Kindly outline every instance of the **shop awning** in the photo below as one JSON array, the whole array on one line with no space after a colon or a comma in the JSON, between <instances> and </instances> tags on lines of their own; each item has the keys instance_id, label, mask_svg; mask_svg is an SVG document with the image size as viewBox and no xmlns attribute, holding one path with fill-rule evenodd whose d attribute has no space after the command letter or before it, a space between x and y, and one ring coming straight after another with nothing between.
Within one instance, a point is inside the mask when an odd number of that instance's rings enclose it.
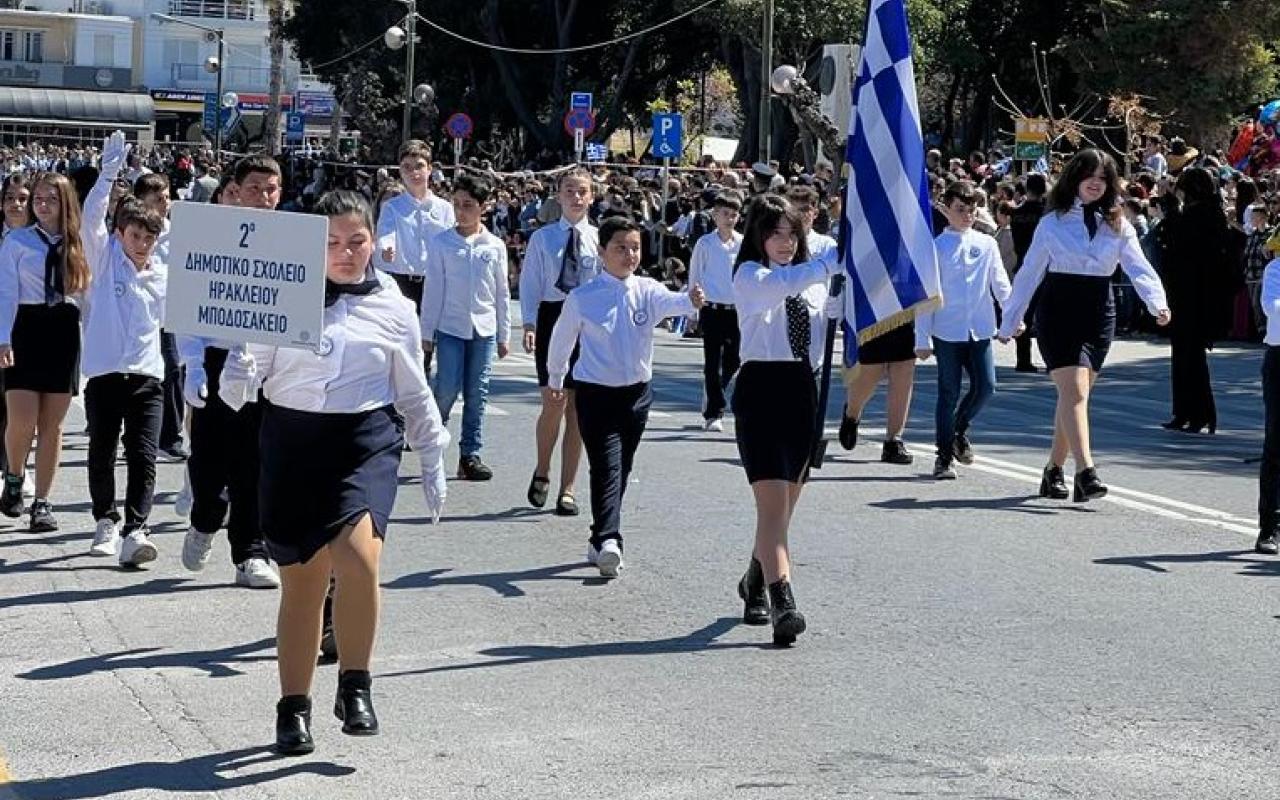
<instances>
[{"instance_id":1,"label":"shop awning","mask_svg":"<svg viewBox=\"0 0 1280 800\"><path fill-rule=\"evenodd\" d=\"M55 124L78 126L141 128L147 127L153 122L155 114L154 102L149 94L85 91L48 88L0 87L0 123Z\"/></svg>"}]
</instances>

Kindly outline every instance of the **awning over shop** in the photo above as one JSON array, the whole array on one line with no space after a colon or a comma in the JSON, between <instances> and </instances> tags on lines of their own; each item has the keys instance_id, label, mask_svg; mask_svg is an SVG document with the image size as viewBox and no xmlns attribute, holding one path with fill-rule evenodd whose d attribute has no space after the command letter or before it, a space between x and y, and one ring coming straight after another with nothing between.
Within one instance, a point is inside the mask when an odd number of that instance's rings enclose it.
<instances>
[{"instance_id":1,"label":"awning over shop","mask_svg":"<svg viewBox=\"0 0 1280 800\"><path fill-rule=\"evenodd\" d=\"M155 114L154 102L149 94L140 94L22 87L0 87L0 123L59 124L74 126L115 126L125 128L146 128L153 122Z\"/></svg>"}]
</instances>

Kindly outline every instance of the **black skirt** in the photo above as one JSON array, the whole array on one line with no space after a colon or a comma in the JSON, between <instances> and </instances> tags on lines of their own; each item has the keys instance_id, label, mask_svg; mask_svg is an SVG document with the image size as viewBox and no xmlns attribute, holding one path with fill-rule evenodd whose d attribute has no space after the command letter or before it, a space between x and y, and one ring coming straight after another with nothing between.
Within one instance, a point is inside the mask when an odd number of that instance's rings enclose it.
<instances>
[{"instance_id":1,"label":"black skirt","mask_svg":"<svg viewBox=\"0 0 1280 800\"><path fill-rule=\"evenodd\" d=\"M391 405L360 413L322 413L298 411L263 402L260 438L260 515L262 531L273 560L284 566L306 562L364 514L370 514L377 538L384 538L396 496L403 439L402 422Z\"/></svg>"},{"instance_id":2,"label":"black skirt","mask_svg":"<svg viewBox=\"0 0 1280 800\"><path fill-rule=\"evenodd\" d=\"M1035 333L1039 349L1049 371L1066 367L1085 367L1100 373L1114 337L1116 324L1116 313L1110 278L1103 276L1079 275L1049 272L1041 285L1035 322Z\"/></svg>"},{"instance_id":3,"label":"black skirt","mask_svg":"<svg viewBox=\"0 0 1280 800\"><path fill-rule=\"evenodd\" d=\"M14 356L14 366L4 370L4 385L6 390L20 390L40 393L77 395L79 391L81 340L79 307L70 302L61 302L52 306L41 304L19 304L11 335L11 344Z\"/></svg>"},{"instance_id":4,"label":"black skirt","mask_svg":"<svg viewBox=\"0 0 1280 800\"><path fill-rule=\"evenodd\" d=\"M858 346L857 355L857 364L884 364L910 360L915 361L915 337L913 324L904 324Z\"/></svg>"},{"instance_id":5,"label":"black skirt","mask_svg":"<svg viewBox=\"0 0 1280 800\"><path fill-rule=\"evenodd\" d=\"M545 387L549 385L548 361L550 340L555 326L563 310L563 301L542 301L538 307L535 334L535 363L539 387ZM572 373L579 356L579 348L575 345L570 358L569 371L565 376L564 389L572 389L575 385Z\"/></svg>"},{"instance_id":6,"label":"black skirt","mask_svg":"<svg viewBox=\"0 0 1280 800\"><path fill-rule=\"evenodd\" d=\"M740 458L750 483L767 480L801 482L807 479L816 430L817 388L813 373L806 362L772 362L750 361L743 365L737 376L731 404L735 419L736 437Z\"/></svg>"}]
</instances>

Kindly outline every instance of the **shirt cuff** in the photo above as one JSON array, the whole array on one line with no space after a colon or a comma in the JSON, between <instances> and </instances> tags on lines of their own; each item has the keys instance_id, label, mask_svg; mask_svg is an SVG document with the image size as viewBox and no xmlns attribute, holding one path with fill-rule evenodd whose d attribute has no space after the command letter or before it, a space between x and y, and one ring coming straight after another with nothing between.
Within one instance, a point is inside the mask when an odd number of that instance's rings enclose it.
<instances>
[{"instance_id":1,"label":"shirt cuff","mask_svg":"<svg viewBox=\"0 0 1280 800\"><path fill-rule=\"evenodd\" d=\"M557 374L551 373L548 378L548 388L556 390L563 390L566 376L565 374Z\"/></svg>"}]
</instances>

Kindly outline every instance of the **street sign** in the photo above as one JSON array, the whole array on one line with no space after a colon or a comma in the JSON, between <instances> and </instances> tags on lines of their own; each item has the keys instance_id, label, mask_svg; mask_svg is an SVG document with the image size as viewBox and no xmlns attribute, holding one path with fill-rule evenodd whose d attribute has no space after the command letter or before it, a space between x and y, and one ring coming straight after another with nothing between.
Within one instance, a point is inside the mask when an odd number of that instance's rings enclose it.
<instances>
[{"instance_id":1,"label":"street sign","mask_svg":"<svg viewBox=\"0 0 1280 800\"><path fill-rule=\"evenodd\" d=\"M1049 136L1050 120L1043 118L1017 118L1015 122L1015 142L1045 142Z\"/></svg>"},{"instance_id":2,"label":"street sign","mask_svg":"<svg viewBox=\"0 0 1280 800\"><path fill-rule=\"evenodd\" d=\"M596 116L594 112L588 109L575 109L569 111L564 118L564 127L567 134L575 137L575 131L582 130L584 136L590 136L596 129Z\"/></svg>"},{"instance_id":3,"label":"street sign","mask_svg":"<svg viewBox=\"0 0 1280 800\"><path fill-rule=\"evenodd\" d=\"M653 122L652 152L655 157L664 158L679 158L683 151L683 116L675 112L654 114Z\"/></svg>"},{"instance_id":4,"label":"street sign","mask_svg":"<svg viewBox=\"0 0 1280 800\"><path fill-rule=\"evenodd\" d=\"M584 148L585 137L583 129L576 129L574 132L574 150L577 155L578 153L578 160L581 160L581 155Z\"/></svg>"},{"instance_id":5,"label":"street sign","mask_svg":"<svg viewBox=\"0 0 1280 800\"><path fill-rule=\"evenodd\" d=\"M571 95L570 110L591 110L593 107L593 95L588 92L573 92Z\"/></svg>"},{"instance_id":6,"label":"street sign","mask_svg":"<svg viewBox=\"0 0 1280 800\"><path fill-rule=\"evenodd\" d=\"M221 105L217 94L212 92L204 94L203 122L203 129L212 137L215 126L215 119L221 118L221 126L224 133L229 133L241 119L240 104L234 107L226 107Z\"/></svg>"},{"instance_id":7,"label":"street sign","mask_svg":"<svg viewBox=\"0 0 1280 800\"><path fill-rule=\"evenodd\" d=\"M444 127L446 132L454 139L463 139L470 138L474 130L474 125L472 120L467 114L459 112L450 116L446 122Z\"/></svg>"},{"instance_id":8,"label":"street sign","mask_svg":"<svg viewBox=\"0 0 1280 800\"><path fill-rule=\"evenodd\" d=\"M305 135L306 115L301 112L291 112L287 115L286 122L286 141L291 142L303 142Z\"/></svg>"}]
</instances>

